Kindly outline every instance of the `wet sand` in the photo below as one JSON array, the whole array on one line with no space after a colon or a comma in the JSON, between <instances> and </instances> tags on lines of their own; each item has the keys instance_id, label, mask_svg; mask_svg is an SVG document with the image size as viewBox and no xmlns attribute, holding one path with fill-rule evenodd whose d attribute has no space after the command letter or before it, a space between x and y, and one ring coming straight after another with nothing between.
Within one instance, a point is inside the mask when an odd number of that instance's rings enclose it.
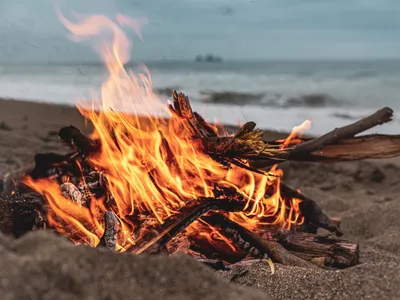
<instances>
[{"instance_id":1,"label":"wet sand","mask_svg":"<svg viewBox=\"0 0 400 300\"><path fill-rule=\"evenodd\" d=\"M328 216L341 218L345 238L361 244L361 264L345 270L314 270L276 264L276 272L272 276L267 263L260 262L247 268L248 272L234 280L235 285L246 285L279 299L400 299L400 211L399 193L400 189L400 158L387 160L329 164L295 163L282 164L285 171L285 181L293 187L298 188L316 200ZM188 258L161 258L153 265L162 265L141 273L142 264L147 265L147 258L131 258L84 247L70 247L68 243L41 233L33 233L14 242L1 238L0 249L3 268L0 274L0 289L10 295L1 299L21 299L29 294L16 294L22 285L34 296L36 291L48 296L30 299L55 299L54 295L61 295L59 299L156 299L163 293L167 299L267 299L264 297L237 289L227 283L238 270L220 272L218 278L210 271ZM6 100L0 100L0 175L31 163L35 153L47 151L63 152L67 150L59 144L56 135L60 127L73 124L88 134L92 130L74 107ZM188 274L199 282L208 282L214 289L206 295L199 293L199 288L187 282ZM168 289L168 284L156 291L159 286L154 284L155 280L166 282L179 291L175 294ZM100 289L107 297L98 298L98 294L86 292L88 288ZM40 248L43 243L51 244L51 251ZM133 267L124 269L123 277L118 272L129 263ZM105 291L111 288L119 289L116 295ZM158 293L151 297L145 292L150 290ZM94 288L92 280L102 281ZM29 276L21 275L29 262L26 271ZM117 260L115 266L106 260ZM150 276L142 282L138 277ZM81 278L77 270L86 275ZM91 263L82 263L86 258ZM50 258L59 254L61 258ZM15 271L8 272L7 266ZM218 293L218 288L225 292ZM102 274L97 276L93 272Z\"/></svg>"}]
</instances>

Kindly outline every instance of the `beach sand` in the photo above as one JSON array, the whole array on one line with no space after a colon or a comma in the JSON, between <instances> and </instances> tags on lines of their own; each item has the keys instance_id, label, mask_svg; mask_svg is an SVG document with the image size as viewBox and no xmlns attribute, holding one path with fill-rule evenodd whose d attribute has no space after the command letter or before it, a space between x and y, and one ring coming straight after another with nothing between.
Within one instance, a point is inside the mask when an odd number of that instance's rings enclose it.
<instances>
[{"instance_id":1,"label":"beach sand","mask_svg":"<svg viewBox=\"0 0 400 300\"><path fill-rule=\"evenodd\" d=\"M262 291L276 299L400 299L400 203L399 199L400 185L400 159L328 164L306 163L286 163L282 165L285 172L284 181L294 188L298 188L316 200L328 216L341 218L346 239L361 243L361 264L344 270L314 270L276 264L276 272L272 276L267 263L259 262L247 268L248 272L234 280L236 285L246 285ZM63 153L67 151L59 142L56 135L60 127L73 124L88 134L93 128L85 125L85 121L76 109L72 107L0 99L0 175L32 163L34 155L39 152L52 151ZM30 275L44 279L32 281L26 276L10 276L10 280L21 280L21 284L34 290L38 282L47 286L42 289L57 289L51 279L56 279L58 272L49 272L45 261L37 253L37 249L31 252L26 249L22 256L15 250L5 250L11 242L7 241L0 248L3 253L12 251L7 255L1 255L2 265L11 267L10 262L17 257L36 266L27 271ZM120 270L103 261L110 259L117 259L118 254L97 254L97 249L77 250L85 253L85 257L99 257L99 264L94 271L107 273L96 280L109 280L109 285L121 279L117 274ZM202 272L214 276L212 272L193 262L180 264L175 260L170 267L155 269L165 275L186 278L188 273L199 274L199 282L206 277ZM21 238L25 248L54 239L43 234L34 233ZM81 294L83 288L71 272L75 272L73 267L64 269L63 264L58 260L52 267L61 269L59 273L74 279L68 285L79 285ZM235 289L231 298L218 294L218 299L259 299L257 295L248 292L247 294ZM18 286L15 282L11 285L7 285L7 272L0 272L0 288L12 294ZM226 289L225 283L239 270L234 269L230 271L217 273L228 280L215 280L216 286ZM179 288L180 294L167 299L196 299L182 296L194 287ZM82 264L80 259L79 270L84 273L92 272L93 264ZM132 266L132 273L125 269L125 276L148 276L138 272ZM135 295L135 290L129 290L128 299L146 299ZM170 264L170 259L162 258L158 264ZM67 245L60 242L64 258ZM118 297L100 298L95 299L122 299L120 291ZM74 294L69 299L83 299L78 294ZM186 270L180 275L174 268L182 268ZM68 264L74 264L74 259L67 259ZM18 264L18 268L23 269L25 264ZM55 250L48 255L58 255ZM141 258L132 258L132 262ZM125 256L122 260L130 261ZM153 289L158 286L148 285ZM77 257L76 253L70 257Z\"/></svg>"}]
</instances>

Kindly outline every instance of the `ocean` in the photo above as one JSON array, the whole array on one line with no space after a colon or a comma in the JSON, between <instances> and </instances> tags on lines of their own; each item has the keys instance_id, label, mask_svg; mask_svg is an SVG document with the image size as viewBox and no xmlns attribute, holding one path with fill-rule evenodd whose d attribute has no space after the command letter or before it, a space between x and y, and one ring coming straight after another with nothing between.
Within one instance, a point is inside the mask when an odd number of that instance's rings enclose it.
<instances>
[{"instance_id":1,"label":"ocean","mask_svg":"<svg viewBox=\"0 0 400 300\"><path fill-rule=\"evenodd\" d=\"M350 61L230 61L208 63L204 62L162 61L145 63L151 74L154 89L160 96L162 102L170 98L170 90L175 89L185 92L190 98L194 108L208 120L227 124L236 125L252 120L256 122L260 129L289 130L307 119L313 121L309 134L321 134L335 127L344 125L373 112L380 107L387 106L395 109L395 119L390 123L376 128L369 132L400 133L400 119L397 115L396 111L400 112L400 60L386 60ZM98 64L41 64L27 65L0 65L0 97L74 105L81 96L89 97L92 90L99 90L100 85L106 74L105 68Z\"/></svg>"}]
</instances>

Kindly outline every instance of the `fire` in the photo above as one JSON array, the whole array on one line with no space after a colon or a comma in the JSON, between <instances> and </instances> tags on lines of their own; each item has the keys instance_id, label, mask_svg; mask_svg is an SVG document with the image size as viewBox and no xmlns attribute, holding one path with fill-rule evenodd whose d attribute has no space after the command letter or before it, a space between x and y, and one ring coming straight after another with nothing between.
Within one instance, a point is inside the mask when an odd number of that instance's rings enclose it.
<instances>
[{"instance_id":1,"label":"fire","mask_svg":"<svg viewBox=\"0 0 400 300\"><path fill-rule=\"evenodd\" d=\"M107 207L112 209L121 223L123 235L118 241L120 250L127 250L140 236L135 235L137 225L131 221L133 215L144 215L147 221L155 223L163 223L168 217L178 213L179 209L201 197L214 197L214 182L223 187L233 188L241 193L247 201L246 209L240 213L231 213L229 217L250 229L267 224L278 224L288 229L294 224L302 224L303 218L299 215L298 200L290 198L290 203L281 197L279 186L283 173L275 166L271 170L276 176L261 175L235 166L229 169L215 161L203 152L200 144L194 142L189 133L181 132L179 125L180 120L169 112L166 105L153 93L150 73L144 66L138 74L124 68L130 58L131 43L119 25L131 26L141 38L140 27L148 21L142 18L139 22L122 15L117 15L116 22L105 16L98 15L79 17L79 23L72 23L59 12L60 21L70 30L73 40L80 40L90 37L103 37L97 44L97 49L105 63L109 76L101 86L101 95L99 99L94 97L90 106L84 102L77 106L81 114L93 123L95 130L91 137L101 141L101 150L99 154L89 158L94 169L102 171L106 177L110 199L92 199L89 207L81 206L67 199L60 190L59 183L50 180L26 178L25 183L44 196L49 204L49 222L59 232L68 236L77 243L84 243L94 246L99 243L99 238L104 231L102 217ZM213 232L213 228L196 221L188 230L193 231L203 230L203 234ZM265 196L267 189L275 191L269 197ZM286 143L297 135L295 130ZM103 38L111 35L111 41Z\"/></svg>"}]
</instances>

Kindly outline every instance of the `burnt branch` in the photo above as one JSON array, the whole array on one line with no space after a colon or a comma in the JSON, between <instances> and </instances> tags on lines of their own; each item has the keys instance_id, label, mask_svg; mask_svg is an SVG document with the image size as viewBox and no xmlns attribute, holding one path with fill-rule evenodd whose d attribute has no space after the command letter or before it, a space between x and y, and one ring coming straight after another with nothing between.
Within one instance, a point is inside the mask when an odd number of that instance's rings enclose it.
<instances>
[{"instance_id":1,"label":"burnt branch","mask_svg":"<svg viewBox=\"0 0 400 300\"><path fill-rule=\"evenodd\" d=\"M285 184L281 182L280 187L282 196L290 198L295 198L301 200L299 206L301 213L305 219L306 223L308 223L317 227L323 228L332 232L336 233L337 236L342 236L343 232L336 226L328 216L323 213L321 209L316 202L305 195L293 189Z\"/></svg>"}]
</instances>

